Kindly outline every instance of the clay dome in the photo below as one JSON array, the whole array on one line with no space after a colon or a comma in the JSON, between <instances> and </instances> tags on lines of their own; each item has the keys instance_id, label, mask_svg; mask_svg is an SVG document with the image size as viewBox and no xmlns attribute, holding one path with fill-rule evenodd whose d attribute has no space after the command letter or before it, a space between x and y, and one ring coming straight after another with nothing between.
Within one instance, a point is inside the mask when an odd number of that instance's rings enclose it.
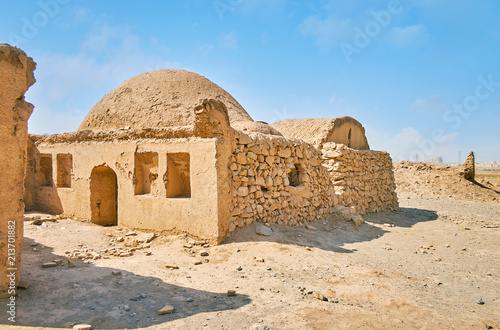
<instances>
[{"instance_id":1,"label":"clay dome","mask_svg":"<svg viewBox=\"0 0 500 330\"><path fill-rule=\"evenodd\" d=\"M117 129L129 126L133 128L168 127L192 125L194 117L193 109L200 99L209 98L221 101L226 105L231 124L242 122L254 122L242 106L226 91L206 78L198 74L183 70L164 69L144 73L136 76L126 81L106 95L94 105L77 130Z\"/></svg>"}]
</instances>

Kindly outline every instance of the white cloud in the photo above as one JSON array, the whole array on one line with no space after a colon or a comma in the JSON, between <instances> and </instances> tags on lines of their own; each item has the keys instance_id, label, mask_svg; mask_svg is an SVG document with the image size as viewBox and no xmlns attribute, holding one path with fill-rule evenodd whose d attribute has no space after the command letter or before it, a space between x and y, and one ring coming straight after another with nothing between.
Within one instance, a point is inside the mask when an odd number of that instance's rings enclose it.
<instances>
[{"instance_id":1,"label":"white cloud","mask_svg":"<svg viewBox=\"0 0 500 330\"><path fill-rule=\"evenodd\" d=\"M55 16L54 21L57 26L62 29L71 29L76 28L82 24L88 22L92 20L93 16L92 12L87 8L78 6L65 6L60 9L65 11L65 14Z\"/></svg>"},{"instance_id":2,"label":"white cloud","mask_svg":"<svg viewBox=\"0 0 500 330\"><path fill-rule=\"evenodd\" d=\"M29 120L28 128L30 133L39 134L49 134L75 131L86 115L88 111L84 111L79 109L74 109L69 111L59 112L54 111L44 105L35 106L34 112Z\"/></svg>"},{"instance_id":3,"label":"white cloud","mask_svg":"<svg viewBox=\"0 0 500 330\"><path fill-rule=\"evenodd\" d=\"M340 105L344 104L346 100L344 99L339 98L335 93L329 100L330 105L331 104L335 104Z\"/></svg>"},{"instance_id":4,"label":"white cloud","mask_svg":"<svg viewBox=\"0 0 500 330\"><path fill-rule=\"evenodd\" d=\"M237 50L238 48L238 43L239 39L237 34L236 31L232 31L234 32L226 33L221 33L218 38L218 41L221 48L225 48L231 50Z\"/></svg>"},{"instance_id":5,"label":"white cloud","mask_svg":"<svg viewBox=\"0 0 500 330\"><path fill-rule=\"evenodd\" d=\"M328 50L337 45L346 35L346 31L352 31L350 29L351 24L349 20L339 20L331 16L325 19L321 19L316 16L310 16L303 21L300 26L300 30L303 35L316 38L316 43L319 48L323 50Z\"/></svg>"},{"instance_id":6,"label":"white cloud","mask_svg":"<svg viewBox=\"0 0 500 330\"><path fill-rule=\"evenodd\" d=\"M414 160L422 161L439 157L443 157L446 162L456 162L459 149L456 144L456 139L459 133L444 134L433 137L423 136L415 127L406 127L396 134L392 135L388 132L384 130L377 130L366 127L366 133L371 149L376 150L385 150L391 154L393 161L409 160L416 161Z\"/></svg>"},{"instance_id":7,"label":"white cloud","mask_svg":"<svg viewBox=\"0 0 500 330\"><path fill-rule=\"evenodd\" d=\"M274 14L282 12L286 4L286 0L238 0L234 1L235 5L235 9L239 10L246 14L253 13L257 11L261 13L270 14ZM230 3L232 1L227 1Z\"/></svg>"},{"instance_id":8,"label":"white cloud","mask_svg":"<svg viewBox=\"0 0 500 330\"><path fill-rule=\"evenodd\" d=\"M117 26L110 26L106 24L99 24L92 29L90 33L86 36L86 40L81 45L83 50L88 50L96 52L101 52L112 51L116 52L123 51L133 51L138 49L139 45L139 38L135 35L131 33L129 27L125 25Z\"/></svg>"},{"instance_id":9,"label":"white cloud","mask_svg":"<svg viewBox=\"0 0 500 330\"><path fill-rule=\"evenodd\" d=\"M212 45L201 45L203 46L199 46L195 51L195 55L198 55L205 56L212 52L212 51L214 48L214 46Z\"/></svg>"},{"instance_id":10,"label":"white cloud","mask_svg":"<svg viewBox=\"0 0 500 330\"><path fill-rule=\"evenodd\" d=\"M143 72L161 68L182 68L182 64L175 61L168 61L164 56L160 57L151 56L143 53L139 38L131 32L127 26L116 27L105 25L97 25L81 44L80 52L76 54L42 53L33 55L37 63L35 74L37 81L29 90L26 97L27 101L35 105L34 113L29 122L29 132L34 134L53 133L58 133L75 130L91 107L104 95L127 79Z\"/></svg>"},{"instance_id":11,"label":"white cloud","mask_svg":"<svg viewBox=\"0 0 500 330\"><path fill-rule=\"evenodd\" d=\"M438 95L434 95L426 98L418 98L415 102L411 104L411 110L417 112L427 114L441 115L445 111L449 108L447 104L443 103Z\"/></svg>"},{"instance_id":12,"label":"white cloud","mask_svg":"<svg viewBox=\"0 0 500 330\"><path fill-rule=\"evenodd\" d=\"M151 42L154 47L160 51L164 53L168 53L170 52L170 48L166 46L157 38L153 36L152 38L151 36Z\"/></svg>"},{"instance_id":13,"label":"white cloud","mask_svg":"<svg viewBox=\"0 0 500 330\"><path fill-rule=\"evenodd\" d=\"M428 34L425 26L420 24L414 25L403 27L398 26L391 29L385 38L386 42L392 46L400 48L404 48L408 47L419 46L426 42L428 38Z\"/></svg>"}]
</instances>

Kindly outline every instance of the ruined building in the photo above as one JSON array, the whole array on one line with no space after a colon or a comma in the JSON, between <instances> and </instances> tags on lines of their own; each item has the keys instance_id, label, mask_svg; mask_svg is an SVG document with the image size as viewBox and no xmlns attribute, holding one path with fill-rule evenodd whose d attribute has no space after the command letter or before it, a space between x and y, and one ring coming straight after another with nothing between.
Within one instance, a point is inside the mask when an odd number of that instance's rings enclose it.
<instances>
[{"instance_id":1,"label":"ruined building","mask_svg":"<svg viewBox=\"0 0 500 330\"><path fill-rule=\"evenodd\" d=\"M289 119L271 125L254 121L238 102L223 89L200 75L182 70L159 70L141 74L128 80L102 98L90 111L76 132L45 136L32 136L28 149L29 159L27 170L25 202L28 207L87 219L99 225L123 225L131 228L164 232L183 232L218 243L236 229L257 221L294 225L326 217L333 212L336 205L355 206L360 214L398 209L391 159L386 152L370 151L362 124L349 117L326 119Z\"/></svg>"},{"instance_id":2,"label":"ruined building","mask_svg":"<svg viewBox=\"0 0 500 330\"><path fill-rule=\"evenodd\" d=\"M5 44L0 44L0 139L1 143L0 154L2 161L0 165L0 270L0 298L12 295L20 279L21 265L21 256L23 237L23 220L24 207L23 201L26 161L26 146L28 137L27 128L27 121L34 107L25 101L24 94L35 81L33 73L36 64L22 50Z\"/></svg>"}]
</instances>

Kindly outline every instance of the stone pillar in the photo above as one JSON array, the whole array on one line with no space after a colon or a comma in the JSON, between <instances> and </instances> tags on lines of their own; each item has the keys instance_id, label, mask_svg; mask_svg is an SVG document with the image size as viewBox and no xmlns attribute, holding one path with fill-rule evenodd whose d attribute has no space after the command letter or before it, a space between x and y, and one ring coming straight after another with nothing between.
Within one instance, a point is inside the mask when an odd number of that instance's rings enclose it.
<instances>
[{"instance_id":1,"label":"stone pillar","mask_svg":"<svg viewBox=\"0 0 500 330\"><path fill-rule=\"evenodd\" d=\"M23 221L24 205L23 200L26 165L27 131L27 121L34 107L24 100L24 94L35 81L33 73L36 63L21 50L6 44L0 44L0 298L15 295L15 289L20 278L22 242L23 238Z\"/></svg>"},{"instance_id":2,"label":"stone pillar","mask_svg":"<svg viewBox=\"0 0 500 330\"><path fill-rule=\"evenodd\" d=\"M473 151L471 151L466 160L464 164L463 163L460 169L460 174L466 179L470 181L474 181L475 179L475 156Z\"/></svg>"}]
</instances>

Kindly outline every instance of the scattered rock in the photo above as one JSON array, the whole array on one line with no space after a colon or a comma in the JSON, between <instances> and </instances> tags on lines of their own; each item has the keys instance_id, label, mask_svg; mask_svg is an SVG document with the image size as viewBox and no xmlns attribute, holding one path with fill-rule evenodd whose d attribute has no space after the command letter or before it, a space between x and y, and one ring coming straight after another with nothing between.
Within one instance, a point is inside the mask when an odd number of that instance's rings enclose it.
<instances>
[{"instance_id":1,"label":"scattered rock","mask_svg":"<svg viewBox=\"0 0 500 330\"><path fill-rule=\"evenodd\" d=\"M267 325L261 324L254 324L249 328L252 330L267 330L269 329Z\"/></svg>"},{"instance_id":2,"label":"scattered rock","mask_svg":"<svg viewBox=\"0 0 500 330\"><path fill-rule=\"evenodd\" d=\"M195 262L194 260L194 265L199 265L203 263L204 262L200 260L196 260Z\"/></svg>"},{"instance_id":3,"label":"scattered rock","mask_svg":"<svg viewBox=\"0 0 500 330\"><path fill-rule=\"evenodd\" d=\"M116 276L117 276L121 275L121 271L111 271L111 275Z\"/></svg>"},{"instance_id":4,"label":"scattered rock","mask_svg":"<svg viewBox=\"0 0 500 330\"><path fill-rule=\"evenodd\" d=\"M242 271L244 269L240 266L239 266L235 269L238 271Z\"/></svg>"},{"instance_id":5,"label":"scattered rock","mask_svg":"<svg viewBox=\"0 0 500 330\"><path fill-rule=\"evenodd\" d=\"M317 230L314 226L310 225L305 225L305 228L312 231L317 231Z\"/></svg>"},{"instance_id":6,"label":"scattered rock","mask_svg":"<svg viewBox=\"0 0 500 330\"><path fill-rule=\"evenodd\" d=\"M235 296L236 295L236 291L234 290L228 290L227 292L227 296Z\"/></svg>"},{"instance_id":7,"label":"scattered rock","mask_svg":"<svg viewBox=\"0 0 500 330\"><path fill-rule=\"evenodd\" d=\"M320 293L318 292L314 292L313 294L316 299L323 301L328 301L328 299Z\"/></svg>"},{"instance_id":8,"label":"scattered rock","mask_svg":"<svg viewBox=\"0 0 500 330\"><path fill-rule=\"evenodd\" d=\"M130 307L128 305L124 305L123 307L124 311L130 311Z\"/></svg>"},{"instance_id":9,"label":"scattered rock","mask_svg":"<svg viewBox=\"0 0 500 330\"><path fill-rule=\"evenodd\" d=\"M363 222L364 224L364 219L358 214L353 214L349 216L349 219L353 221L354 222L356 226L360 226Z\"/></svg>"},{"instance_id":10,"label":"scattered rock","mask_svg":"<svg viewBox=\"0 0 500 330\"><path fill-rule=\"evenodd\" d=\"M166 264L165 267L171 269L179 269L179 266L172 264Z\"/></svg>"},{"instance_id":11,"label":"scattered rock","mask_svg":"<svg viewBox=\"0 0 500 330\"><path fill-rule=\"evenodd\" d=\"M74 325L73 328L75 330L91 330L91 325L85 324L76 324L78 325Z\"/></svg>"},{"instance_id":12,"label":"scattered rock","mask_svg":"<svg viewBox=\"0 0 500 330\"><path fill-rule=\"evenodd\" d=\"M133 236L137 235L137 233L133 231L129 232L128 232L124 235L127 236Z\"/></svg>"},{"instance_id":13,"label":"scattered rock","mask_svg":"<svg viewBox=\"0 0 500 330\"><path fill-rule=\"evenodd\" d=\"M171 314L174 312L174 307L170 305L167 305L162 308L163 309L158 310L158 315Z\"/></svg>"},{"instance_id":14,"label":"scattered rock","mask_svg":"<svg viewBox=\"0 0 500 330\"><path fill-rule=\"evenodd\" d=\"M484 305L485 304L483 300L481 299L480 298L477 302L477 304L482 305Z\"/></svg>"},{"instance_id":15,"label":"scattered rock","mask_svg":"<svg viewBox=\"0 0 500 330\"><path fill-rule=\"evenodd\" d=\"M70 269L71 268L75 267L74 261L73 263L71 260L67 260L67 265Z\"/></svg>"},{"instance_id":16,"label":"scattered rock","mask_svg":"<svg viewBox=\"0 0 500 330\"><path fill-rule=\"evenodd\" d=\"M154 233L150 233L146 235L146 240L145 238L146 243L149 243L157 237L158 236Z\"/></svg>"},{"instance_id":17,"label":"scattered rock","mask_svg":"<svg viewBox=\"0 0 500 330\"><path fill-rule=\"evenodd\" d=\"M195 300L191 297L188 297L186 301L188 302L192 302Z\"/></svg>"},{"instance_id":18,"label":"scattered rock","mask_svg":"<svg viewBox=\"0 0 500 330\"><path fill-rule=\"evenodd\" d=\"M46 262L48 263L43 263L42 266L42 268L48 268L57 267L58 264L54 262Z\"/></svg>"},{"instance_id":19,"label":"scattered rock","mask_svg":"<svg viewBox=\"0 0 500 330\"><path fill-rule=\"evenodd\" d=\"M268 236L272 235L273 232L272 229L263 225L258 225L255 230L256 234L263 236Z\"/></svg>"},{"instance_id":20,"label":"scattered rock","mask_svg":"<svg viewBox=\"0 0 500 330\"><path fill-rule=\"evenodd\" d=\"M27 288L31 285L30 284L28 281L20 280L17 286L18 289L29 289Z\"/></svg>"},{"instance_id":21,"label":"scattered rock","mask_svg":"<svg viewBox=\"0 0 500 330\"><path fill-rule=\"evenodd\" d=\"M207 251L203 250L200 252L200 256L209 256L209 253Z\"/></svg>"}]
</instances>

